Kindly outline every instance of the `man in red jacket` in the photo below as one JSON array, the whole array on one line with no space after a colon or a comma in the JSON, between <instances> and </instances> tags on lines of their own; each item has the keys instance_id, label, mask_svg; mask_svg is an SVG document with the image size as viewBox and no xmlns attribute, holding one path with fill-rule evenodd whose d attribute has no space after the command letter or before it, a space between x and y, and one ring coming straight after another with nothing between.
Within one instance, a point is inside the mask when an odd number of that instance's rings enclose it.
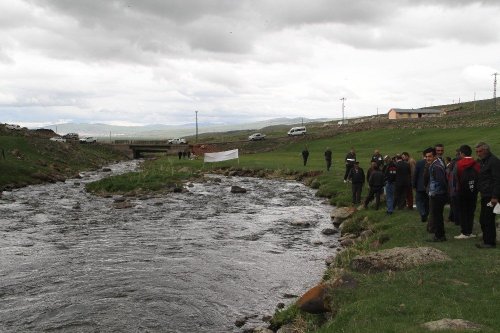
<instances>
[{"instance_id":1,"label":"man in red jacket","mask_svg":"<svg viewBox=\"0 0 500 333\"><path fill-rule=\"evenodd\" d=\"M459 213L459 219L461 227L461 234L453 238L457 239L466 239L476 237L472 232L473 228L473 223L478 193L478 185L477 183L480 170L480 164L471 157L472 153L471 147L467 145L463 145L459 148L460 158L456 163L456 166L453 172L456 182L456 191L458 195Z\"/></svg>"}]
</instances>

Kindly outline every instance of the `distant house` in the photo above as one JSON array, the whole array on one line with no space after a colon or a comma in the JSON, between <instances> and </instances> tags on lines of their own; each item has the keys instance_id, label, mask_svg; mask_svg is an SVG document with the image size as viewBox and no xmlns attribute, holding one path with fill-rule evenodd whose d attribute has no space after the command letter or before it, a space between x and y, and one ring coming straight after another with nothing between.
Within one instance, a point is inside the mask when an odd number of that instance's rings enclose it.
<instances>
[{"instance_id":1,"label":"distant house","mask_svg":"<svg viewBox=\"0 0 500 333\"><path fill-rule=\"evenodd\" d=\"M440 110L436 109L400 109L394 108L389 110L388 115L388 119L416 119L426 117L435 117L440 116L444 113Z\"/></svg>"}]
</instances>

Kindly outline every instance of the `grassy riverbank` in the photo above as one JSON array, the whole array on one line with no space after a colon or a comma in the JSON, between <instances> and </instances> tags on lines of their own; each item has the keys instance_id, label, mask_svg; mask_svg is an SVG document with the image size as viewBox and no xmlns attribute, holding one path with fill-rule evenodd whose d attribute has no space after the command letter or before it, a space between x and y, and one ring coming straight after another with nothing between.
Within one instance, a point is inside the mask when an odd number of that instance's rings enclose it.
<instances>
[{"instance_id":1,"label":"grassy riverbank","mask_svg":"<svg viewBox=\"0 0 500 333\"><path fill-rule=\"evenodd\" d=\"M71 143L52 142L47 138L18 134L10 135L6 133L0 133L0 155L2 148L4 153L0 158L0 189L19 187L38 183L63 180L67 177L73 177L81 171L97 168L115 161L122 160L127 157L115 151L108 146L97 144L82 145L77 142Z\"/></svg>"},{"instance_id":2,"label":"grassy riverbank","mask_svg":"<svg viewBox=\"0 0 500 333\"><path fill-rule=\"evenodd\" d=\"M454 240L453 236L459 234L459 228L450 223L446 223L447 243L427 243L426 239L430 238L415 211L396 211L391 217L385 216L385 210L376 211L369 209L357 212L350 228L354 232L366 229L374 230L375 234L339 254L333 267L326 270L323 277L318 277L318 282L333 277L336 269L345 269L357 282L354 287L338 289L331 296L331 304L336 316L311 315L301 312L293 305L277 313L273 320L274 325L293 324L299 332L427 332L420 325L425 322L446 318L462 318L482 325L482 332L497 332L500 325L500 286L500 249L480 250L474 247L475 240ZM430 120L407 127L395 122L392 126L359 131L321 132L317 127L310 136L280 141L279 147L269 152L271 141L246 143L252 146L251 151L267 151L253 154L243 154L236 160L204 165L201 160L180 160L170 157L163 157L145 162L142 171L110 178L88 185L89 190L96 193L139 193L147 191L160 191L180 188L183 183L207 172L232 172L253 175L299 179L318 189L317 195L329 199L333 205L349 205L351 192L349 184L343 184L344 158L350 147L354 147L362 167L366 170L374 149L379 149L383 155L408 152L417 160L424 148L439 143L444 143L447 156L453 156L456 148L465 143L472 146L479 141L487 141L495 154L500 155L499 115L486 112L462 117ZM403 271L366 274L350 271L350 261L356 255L397 246L433 246L443 251L453 259L448 262L417 267ZM34 171L29 165L40 165L51 170L65 166L68 172L79 166L78 160L71 157L64 147L57 143L49 147L61 152L47 160L43 160L45 148L32 148L38 143L18 141L14 144L4 140L0 142L11 151L16 146L24 154L24 160L1 162L2 171L16 172L7 176L21 180ZM326 173L323 152L329 146L333 152L333 169ZM308 164L303 167L300 152L306 144L310 152ZM480 228L476 222L473 233L480 233ZM81 147L81 153L94 147ZM368 193L365 187L363 197ZM431 126L423 125L432 122ZM14 167L20 170L11 171Z\"/></svg>"},{"instance_id":3,"label":"grassy riverbank","mask_svg":"<svg viewBox=\"0 0 500 333\"><path fill-rule=\"evenodd\" d=\"M276 326L291 323L297 328L297 332L424 332L421 323L444 318L459 318L472 321L483 326L482 332L496 332L500 326L500 287L500 253L498 249L488 250L475 249L474 243L478 240L456 240L452 237L460 233L459 228L452 223L446 223L447 242L437 244L425 242L430 237L415 211L397 211L392 217L387 217L384 210L377 211L369 210L356 212L356 220L361 221L367 216L368 222L359 223L358 229L371 229L376 233L366 240L358 243L338 256L335 267L349 271L350 258L374 250L403 246L433 246L447 253L452 260L445 263L427 265L403 271L368 274L350 272L357 282L356 288L338 290L331 296L336 315L330 318L302 313L293 305L278 313L273 321ZM424 148L439 142L445 145L446 155L453 156L455 149L465 142L471 146L480 141L486 141L491 145L494 153L500 154L500 137L498 133L498 125L484 127L452 128L444 130L437 128L381 129L352 133L343 133L330 138L292 140L278 149L271 152L242 155L239 161L230 161L203 165L201 160L180 160L173 158L161 158L144 165L145 173L120 176L120 181L108 180L90 186L93 191L111 191L117 183L120 191L133 191L138 188L154 190L175 183L177 187L184 181L205 172L219 170L258 170L253 173L262 176L276 175L280 176L316 174L313 171L324 171L311 182L318 190L318 195L327 198L335 205L350 205L350 186L342 181L344 170L343 161L345 154L351 146L355 148L362 167L366 169L373 150L378 147L384 155L407 151L417 159ZM334 167L329 173L325 171L323 153L326 147L333 149ZM306 144L310 152L310 158L306 168L302 164L300 152ZM378 240L386 241L375 249L372 244ZM325 272L324 280L333 274L331 269ZM474 232L480 233L479 226L476 222ZM365 187L363 195L368 194Z\"/></svg>"}]
</instances>

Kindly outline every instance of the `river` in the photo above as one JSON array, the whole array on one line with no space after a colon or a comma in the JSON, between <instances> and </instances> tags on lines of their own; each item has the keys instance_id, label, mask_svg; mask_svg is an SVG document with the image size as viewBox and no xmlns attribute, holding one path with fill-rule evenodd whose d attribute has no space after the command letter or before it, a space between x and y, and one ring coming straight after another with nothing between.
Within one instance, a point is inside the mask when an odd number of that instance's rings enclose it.
<instances>
[{"instance_id":1,"label":"river","mask_svg":"<svg viewBox=\"0 0 500 333\"><path fill-rule=\"evenodd\" d=\"M319 281L325 268L324 259L335 251L337 238L321 234L322 229L332 227L329 215L331 207L314 196L314 191L300 183L252 178L209 176L206 182L190 184L188 192L128 198L132 207L121 209L115 207L117 198L102 198L86 193L84 184L112 174L118 174L137 168L137 160L110 165L111 172L95 171L82 173L82 178L53 184L31 186L3 193L0 203L0 332L241 332L245 328L263 325L262 316L272 314L277 304L293 302L285 294L300 295ZM235 326L235 320L245 316L252 317L242 329ZM247 193L237 194L229 192L233 184L247 189ZM296 221L308 221L312 226L296 226Z\"/></svg>"}]
</instances>

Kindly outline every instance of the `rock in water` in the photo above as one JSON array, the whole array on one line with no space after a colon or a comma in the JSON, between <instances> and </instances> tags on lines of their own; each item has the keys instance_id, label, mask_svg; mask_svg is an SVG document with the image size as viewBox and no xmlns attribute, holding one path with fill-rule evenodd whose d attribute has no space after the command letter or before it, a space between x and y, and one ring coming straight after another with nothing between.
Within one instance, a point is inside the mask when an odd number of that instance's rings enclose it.
<instances>
[{"instance_id":1,"label":"rock in water","mask_svg":"<svg viewBox=\"0 0 500 333\"><path fill-rule=\"evenodd\" d=\"M231 193L246 193L247 191L246 189L238 186L232 186L231 189Z\"/></svg>"}]
</instances>

